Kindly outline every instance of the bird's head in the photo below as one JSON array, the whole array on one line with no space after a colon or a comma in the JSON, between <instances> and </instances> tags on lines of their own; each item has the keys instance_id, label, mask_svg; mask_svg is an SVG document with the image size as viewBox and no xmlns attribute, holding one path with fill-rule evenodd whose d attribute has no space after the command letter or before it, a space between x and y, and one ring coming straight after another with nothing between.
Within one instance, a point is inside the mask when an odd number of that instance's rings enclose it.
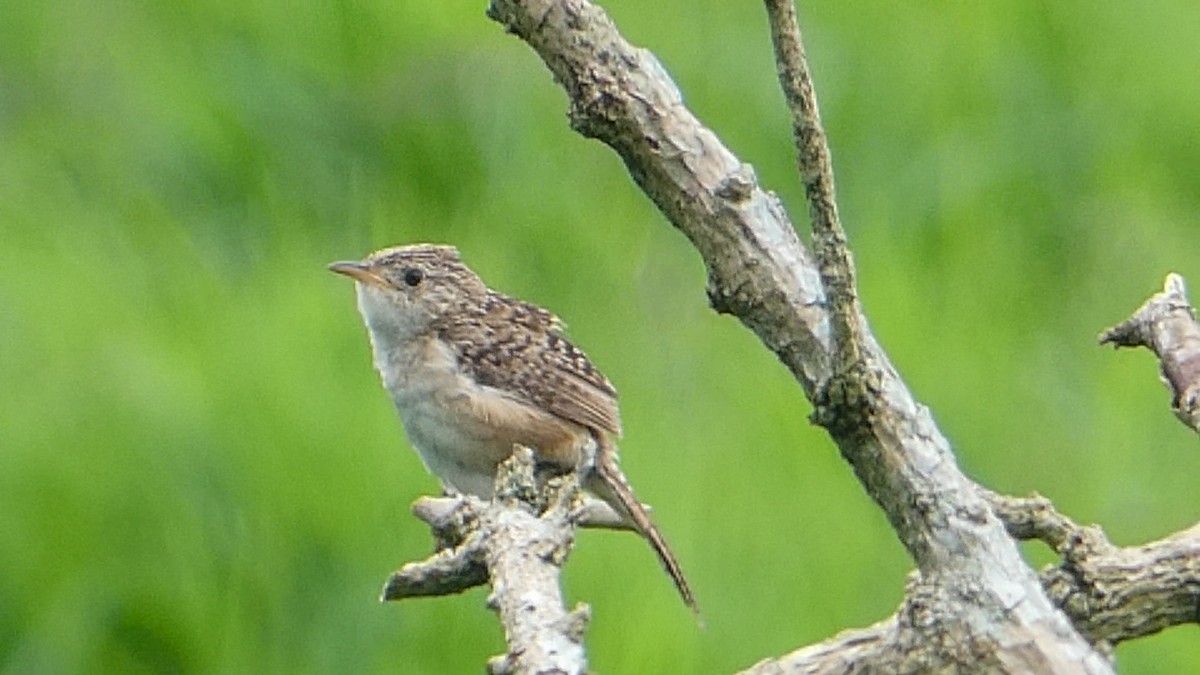
<instances>
[{"instance_id":1,"label":"bird's head","mask_svg":"<svg viewBox=\"0 0 1200 675\"><path fill-rule=\"evenodd\" d=\"M426 332L442 317L479 303L489 291L483 281L461 261L458 250L452 246L425 244L414 244L387 248L374 252L362 261L335 262L328 266L331 271L351 277L356 281L359 309L373 334L404 339Z\"/></svg>"}]
</instances>

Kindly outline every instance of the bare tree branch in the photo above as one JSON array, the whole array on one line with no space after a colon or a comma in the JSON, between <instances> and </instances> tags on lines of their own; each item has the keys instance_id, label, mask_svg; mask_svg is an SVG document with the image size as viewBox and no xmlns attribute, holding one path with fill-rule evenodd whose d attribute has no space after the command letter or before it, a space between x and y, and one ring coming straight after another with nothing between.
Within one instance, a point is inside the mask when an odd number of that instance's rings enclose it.
<instances>
[{"instance_id":1,"label":"bare tree branch","mask_svg":"<svg viewBox=\"0 0 1200 675\"><path fill-rule=\"evenodd\" d=\"M1152 634L1171 626L1200 622L1200 525L1143 546L1124 548L1114 546L1099 527L1079 525L1056 511L1050 501L1040 496L1018 498L987 493L986 497L1015 538L1042 540L1063 558L1063 563L1042 570L1041 579L1050 596L1071 618L1077 628L1092 642L1114 644Z\"/></svg>"},{"instance_id":2,"label":"bare tree branch","mask_svg":"<svg viewBox=\"0 0 1200 675\"><path fill-rule=\"evenodd\" d=\"M1112 645L1151 634L1172 626L1200 622L1200 525L1141 547L1118 548L1109 543L1099 528L1080 526L1058 512L1044 497L1015 498L984 491L984 496L1015 538L1043 540L1065 559L1041 572L1041 581L1053 601L1067 612L1078 630L1104 653L1109 653ZM867 665L876 672L910 672L921 670L920 652L901 649L905 613L911 606L911 596L899 613L871 627L848 631L778 658L767 659L744 671L742 675L766 675L843 673Z\"/></svg>"},{"instance_id":3,"label":"bare tree branch","mask_svg":"<svg viewBox=\"0 0 1200 675\"><path fill-rule=\"evenodd\" d=\"M586 659L582 643L589 617L588 607L581 605L568 612L564 605L560 585L561 568L573 543L575 503L579 491L577 478L573 473L536 481L531 451L519 447L498 469L496 497L488 502L471 496L420 500L413 511L430 525L443 548L425 561L407 564L388 579L382 600L456 593L490 581L493 589L487 603L498 612L506 633L507 654L489 660L488 671L496 675L512 673L586 673Z\"/></svg>"},{"instance_id":4,"label":"bare tree branch","mask_svg":"<svg viewBox=\"0 0 1200 675\"><path fill-rule=\"evenodd\" d=\"M994 512L1003 522L1011 535L1020 540L1040 540L1052 548L1056 553L1063 555L1071 538L1083 529L1070 519L1057 512L1049 499L1036 494L1024 498L1001 495L981 488L981 493L988 501Z\"/></svg>"},{"instance_id":5,"label":"bare tree branch","mask_svg":"<svg viewBox=\"0 0 1200 675\"><path fill-rule=\"evenodd\" d=\"M821 280L829 299L837 360L844 368L858 364L865 328L857 298L856 274L846 235L838 214L830 150L824 130L792 0L765 0L779 79L791 115L797 155L797 167L803 184L812 222L814 254L818 264Z\"/></svg>"},{"instance_id":6,"label":"bare tree branch","mask_svg":"<svg viewBox=\"0 0 1200 675\"><path fill-rule=\"evenodd\" d=\"M1043 572L1042 580L1052 600L1066 611L1080 631L1092 641L1115 644L1156 633L1171 626L1200 623L1200 524L1159 541L1137 547L1115 548L1105 540L1096 540L1093 535L1101 534L1098 528L1086 528L1073 538L1064 562Z\"/></svg>"},{"instance_id":7,"label":"bare tree branch","mask_svg":"<svg viewBox=\"0 0 1200 675\"><path fill-rule=\"evenodd\" d=\"M894 646L898 643L898 627L897 615L893 616L868 628L847 630L825 641L802 648L781 657L765 659L738 675L839 675L854 672L857 667L867 672L902 672L899 661L900 655Z\"/></svg>"},{"instance_id":8,"label":"bare tree branch","mask_svg":"<svg viewBox=\"0 0 1200 675\"><path fill-rule=\"evenodd\" d=\"M1194 431L1200 434L1200 327L1186 294L1186 286L1182 277L1172 273L1167 276L1163 290L1150 298L1127 320L1103 332L1100 337L1100 344L1113 344L1115 348L1143 346L1153 351L1159 357L1163 381L1173 394L1172 409L1178 419Z\"/></svg>"},{"instance_id":9,"label":"bare tree branch","mask_svg":"<svg viewBox=\"0 0 1200 675\"><path fill-rule=\"evenodd\" d=\"M698 249L709 270L709 294L716 309L735 314L789 367L816 406L815 419L827 428L871 496L881 505L921 571L899 616L895 647L924 656L922 668L987 667L1010 671L1111 672L1109 661L1088 646L1053 605L973 483L958 470L948 444L924 407L915 401L869 332L862 335L862 355L843 354L831 341L830 324L851 319L831 317L822 280L775 197L757 186L752 172L683 106L678 90L652 54L627 44L602 10L583 0L492 0L488 14L535 49L569 95L572 127L611 146L624 160L636 182ZM830 260L850 256L830 224L822 235ZM786 89L793 79L788 57L781 77ZM853 298L852 275L839 292ZM832 181L824 188L817 190L832 201ZM790 29L784 25L774 31L786 37ZM811 133L802 118L798 132ZM807 165L805 145L802 141L801 163ZM851 365L838 359L848 355L856 360ZM816 102L807 107L815 121ZM797 88L803 97L805 87L801 77ZM812 206L818 217L825 207Z\"/></svg>"},{"instance_id":10,"label":"bare tree branch","mask_svg":"<svg viewBox=\"0 0 1200 675\"><path fill-rule=\"evenodd\" d=\"M535 48L569 96L571 126L585 136L600 139L617 151L642 189L696 246L709 268L709 297L718 311L735 313L750 325L810 391L828 368L829 325L824 306L825 293L809 253L801 245L777 197L759 187L752 167L740 161L682 105L679 91L652 53L625 43L607 16L591 3L536 0L531 2L495 1L488 8L489 15Z\"/></svg>"}]
</instances>

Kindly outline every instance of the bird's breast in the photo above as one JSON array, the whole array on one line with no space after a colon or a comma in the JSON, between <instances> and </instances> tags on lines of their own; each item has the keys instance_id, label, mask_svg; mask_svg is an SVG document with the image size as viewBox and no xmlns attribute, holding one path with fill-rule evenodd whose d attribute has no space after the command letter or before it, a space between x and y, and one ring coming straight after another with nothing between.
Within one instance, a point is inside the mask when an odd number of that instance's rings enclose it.
<instances>
[{"instance_id":1,"label":"bird's breast","mask_svg":"<svg viewBox=\"0 0 1200 675\"><path fill-rule=\"evenodd\" d=\"M377 366L412 444L430 472L459 491L489 498L493 491L493 481L497 465L511 454L513 443L532 448L539 461L550 462L569 468L577 464L580 449L592 438L586 429L551 414L502 390L480 384L459 368L456 357L448 345L434 338L429 338L376 356Z\"/></svg>"}]
</instances>

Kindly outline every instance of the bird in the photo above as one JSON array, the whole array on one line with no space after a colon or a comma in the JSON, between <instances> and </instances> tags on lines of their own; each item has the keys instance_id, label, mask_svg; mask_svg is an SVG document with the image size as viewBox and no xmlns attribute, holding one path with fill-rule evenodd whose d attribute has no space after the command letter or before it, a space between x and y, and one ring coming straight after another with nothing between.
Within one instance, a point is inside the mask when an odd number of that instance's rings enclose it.
<instances>
[{"instance_id":1,"label":"bird","mask_svg":"<svg viewBox=\"0 0 1200 675\"><path fill-rule=\"evenodd\" d=\"M449 491L491 499L498 465L511 455L514 444L530 448L539 464L580 471L583 488L610 506L625 522L646 539L686 605L699 616L695 596L676 557L619 466L616 440L622 433L616 388L566 336L564 323L547 309L493 290L463 260L454 246L422 243L389 247L373 252L361 261L332 262L327 268L355 280L357 305L369 335L374 365L398 413L409 440L425 466Z\"/></svg>"}]
</instances>

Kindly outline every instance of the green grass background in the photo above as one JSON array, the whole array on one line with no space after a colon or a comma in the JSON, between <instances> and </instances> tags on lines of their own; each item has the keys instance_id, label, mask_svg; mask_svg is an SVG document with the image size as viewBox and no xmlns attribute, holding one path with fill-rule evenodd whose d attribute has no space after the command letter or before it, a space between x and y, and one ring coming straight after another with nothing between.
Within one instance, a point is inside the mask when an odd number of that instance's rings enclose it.
<instances>
[{"instance_id":1,"label":"green grass background","mask_svg":"<svg viewBox=\"0 0 1200 675\"><path fill-rule=\"evenodd\" d=\"M735 320L708 311L699 258L636 189L611 151L568 130L564 96L530 50L483 16L483 3L358 0L302 2L63 0L6 3L0 21L0 672L474 673L504 642L482 592L382 606L375 598L389 571L430 551L428 532L406 512L413 498L437 490L410 450L373 370L349 283L323 266L401 241L453 242L493 286L553 308L623 393L624 466L676 548L704 608L708 630L700 632L640 540L624 534L584 532L565 572L568 597L593 604L590 663L603 673L723 673L886 616L897 607L910 562L825 435L805 422L810 407L782 367ZM805 3L800 10L838 172L840 197L872 326L915 392L933 410L969 475L1002 492L1041 491L1079 521L1101 523L1120 545L1150 541L1197 521L1200 446L1171 415L1150 354L1099 349L1096 332L1124 318L1174 270L1200 281L1200 41L1200 3L982 1L978 2ZM628 38L660 55L693 108L782 198L806 230L786 114L774 77L763 11L757 2L614 0L605 4ZM1189 625L1117 649L1124 673L1180 673L1200 669L1197 629Z\"/></svg>"}]
</instances>

